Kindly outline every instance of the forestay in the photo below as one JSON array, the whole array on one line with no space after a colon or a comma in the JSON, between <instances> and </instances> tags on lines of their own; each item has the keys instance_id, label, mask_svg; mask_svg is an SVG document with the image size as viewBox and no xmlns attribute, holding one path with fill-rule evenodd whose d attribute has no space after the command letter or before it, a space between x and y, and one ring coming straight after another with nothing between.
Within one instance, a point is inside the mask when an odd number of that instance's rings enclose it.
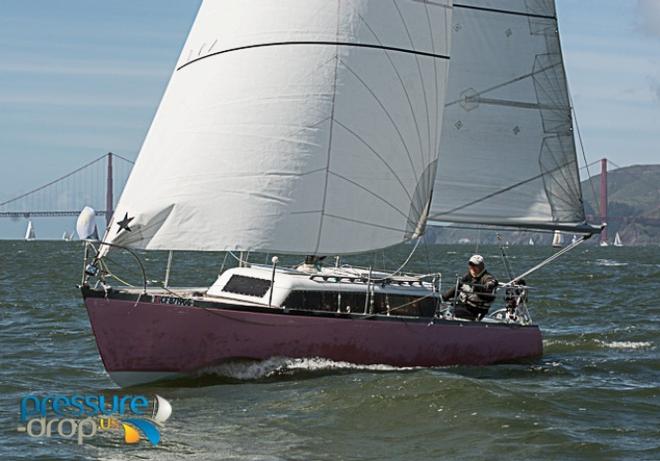
<instances>
[{"instance_id":1,"label":"forestay","mask_svg":"<svg viewBox=\"0 0 660 461\"><path fill-rule=\"evenodd\" d=\"M437 221L545 228L580 228L594 230L586 226L579 179L570 103L558 32L554 0L456 0L454 4L452 34L452 59L449 74L438 169L435 185L430 220Z\"/></svg>"},{"instance_id":2,"label":"forestay","mask_svg":"<svg viewBox=\"0 0 660 461\"><path fill-rule=\"evenodd\" d=\"M382 248L416 237L423 231L430 203L442 123L449 50L451 0L206 0L201 7L119 203L105 241L136 248L187 250L259 250L309 254L342 254Z\"/></svg>"}]
</instances>

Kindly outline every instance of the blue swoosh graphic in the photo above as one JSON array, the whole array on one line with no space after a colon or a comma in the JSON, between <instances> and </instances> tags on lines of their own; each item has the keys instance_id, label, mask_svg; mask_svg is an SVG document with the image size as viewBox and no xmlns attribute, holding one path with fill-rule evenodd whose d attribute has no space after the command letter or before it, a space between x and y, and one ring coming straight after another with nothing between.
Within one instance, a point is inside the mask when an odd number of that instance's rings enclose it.
<instances>
[{"instance_id":1,"label":"blue swoosh graphic","mask_svg":"<svg viewBox=\"0 0 660 461\"><path fill-rule=\"evenodd\" d=\"M153 423L147 420L130 418L121 420L134 426L140 430L149 441L154 446L159 443L161 438L160 433L156 427Z\"/></svg>"}]
</instances>

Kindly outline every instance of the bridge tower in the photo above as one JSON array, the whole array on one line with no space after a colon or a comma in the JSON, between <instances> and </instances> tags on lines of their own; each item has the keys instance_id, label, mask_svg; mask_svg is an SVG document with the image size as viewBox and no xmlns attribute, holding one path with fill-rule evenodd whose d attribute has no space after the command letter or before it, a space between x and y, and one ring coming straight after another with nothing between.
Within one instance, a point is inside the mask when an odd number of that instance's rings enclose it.
<instances>
[{"instance_id":1,"label":"bridge tower","mask_svg":"<svg viewBox=\"0 0 660 461\"><path fill-rule=\"evenodd\" d=\"M608 189L607 166L607 158L602 158L601 161L600 191L600 207L601 223L607 223L608 215ZM600 235L600 242L608 242L608 238L607 227L605 227Z\"/></svg>"}]
</instances>

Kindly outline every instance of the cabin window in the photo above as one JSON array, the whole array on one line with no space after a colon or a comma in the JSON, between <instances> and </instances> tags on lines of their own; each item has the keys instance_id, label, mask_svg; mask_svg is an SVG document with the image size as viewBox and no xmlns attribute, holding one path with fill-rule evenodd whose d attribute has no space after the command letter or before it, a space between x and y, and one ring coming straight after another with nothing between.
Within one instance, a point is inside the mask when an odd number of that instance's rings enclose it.
<instances>
[{"instance_id":1,"label":"cabin window","mask_svg":"<svg viewBox=\"0 0 660 461\"><path fill-rule=\"evenodd\" d=\"M232 293L257 297L263 297L268 291L271 285L269 280L257 278L238 275L232 275L230 279L223 288L222 291Z\"/></svg>"},{"instance_id":2,"label":"cabin window","mask_svg":"<svg viewBox=\"0 0 660 461\"><path fill-rule=\"evenodd\" d=\"M365 294L353 292L309 291L292 291L282 305L290 309L343 312L365 313ZM419 316L430 317L434 315L436 306L436 298L419 296L407 296L379 293L375 293L367 306L367 313L378 314L385 314L409 316Z\"/></svg>"}]
</instances>

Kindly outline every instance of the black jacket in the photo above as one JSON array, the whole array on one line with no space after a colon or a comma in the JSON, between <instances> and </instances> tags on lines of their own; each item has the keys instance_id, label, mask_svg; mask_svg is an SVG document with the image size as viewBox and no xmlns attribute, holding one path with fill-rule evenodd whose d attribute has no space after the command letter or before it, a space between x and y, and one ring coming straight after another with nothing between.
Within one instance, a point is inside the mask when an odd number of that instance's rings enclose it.
<instances>
[{"instance_id":1,"label":"black jacket","mask_svg":"<svg viewBox=\"0 0 660 461\"><path fill-rule=\"evenodd\" d=\"M495 293L498 283L494 276L484 269L478 276L472 277L469 272L464 275L460 281L458 286L459 290L457 301L460 303L472 305L472 306L487 309L495 298ZM445 301L452 301L456 295L456 286L444 292L442 296Z\"/></svg>"}]
</instances>

